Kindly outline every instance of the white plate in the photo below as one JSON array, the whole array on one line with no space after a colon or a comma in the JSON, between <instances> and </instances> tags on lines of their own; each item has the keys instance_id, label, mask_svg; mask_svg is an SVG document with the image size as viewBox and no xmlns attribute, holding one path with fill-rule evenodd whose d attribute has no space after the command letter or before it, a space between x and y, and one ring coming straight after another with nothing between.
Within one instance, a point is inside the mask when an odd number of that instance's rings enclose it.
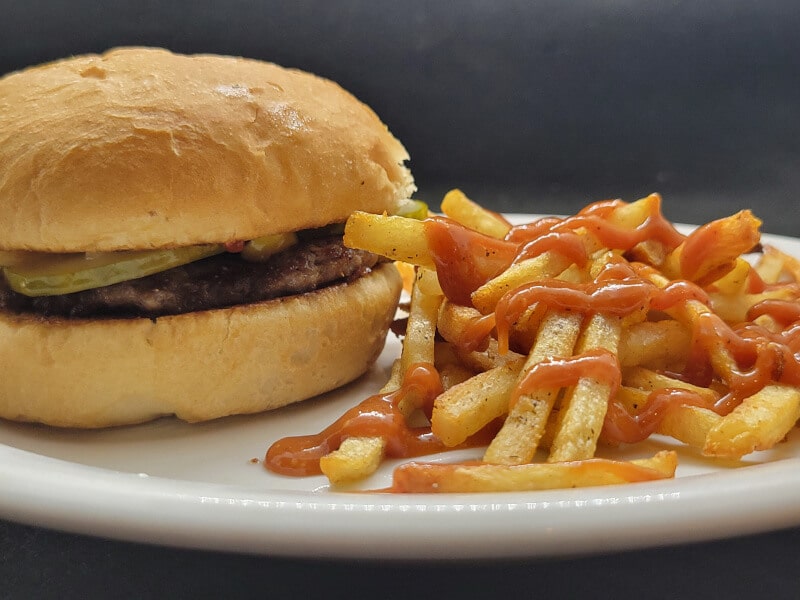
<instances>
[{"instance_id":1,"label":"white plate","mask_svg":"<svg viewBox=\"0 0 800 600\"><path fill-rule=\"evenodd\" d=\"M754 454L737 464L718 464L682 449L677 479L619 486L541 492L474 495L382 495L330 491L321 477L298 479L271 475L258 461L272 442L283 436L317 432L355 402L376 391L386 379L391 360L399 353L399 344L392 335L376 367L361 380L338 392L269 414L191 426L168 419L141 426L94 432L64 431L0 421L0 517L70 531L130 540L187 547L309 557L419 558L468 558L549 556L633 548L716 538L800 524L800 435L796 432L772 451ZM655 438L623 456L641 456L670 445L668 440ZM799 240L764 236L786 250L800 257ZM392 464L387 464L367 485L374 488L388 485Z\"/></svg>"}]
</instances>

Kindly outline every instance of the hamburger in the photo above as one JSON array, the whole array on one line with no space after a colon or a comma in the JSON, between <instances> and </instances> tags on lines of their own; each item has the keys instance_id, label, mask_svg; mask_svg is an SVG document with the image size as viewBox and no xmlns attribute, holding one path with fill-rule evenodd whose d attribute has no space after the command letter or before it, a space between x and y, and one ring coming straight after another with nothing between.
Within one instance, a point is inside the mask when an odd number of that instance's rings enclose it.
<instances>
[{"instance_id":1,"label":"hamburger","mask_svg":"<svg viewBox=\"0 0 800 600\"><path fill-rule=\"evenodd\" d=\"M79 56L13 73L0 79L0 285L0 418L68 427L91 428L139 423L170 414L191 422L273 409L335 389L363 374L379 355L398 300L402 282L394 266L368 253L343 247L340 226L353 211L395 212L414 190L404 147L370 109L330 80L256 60L209 55L186 56L151 48L119 48L100 55Z\"/></svg>"}]
</instances>

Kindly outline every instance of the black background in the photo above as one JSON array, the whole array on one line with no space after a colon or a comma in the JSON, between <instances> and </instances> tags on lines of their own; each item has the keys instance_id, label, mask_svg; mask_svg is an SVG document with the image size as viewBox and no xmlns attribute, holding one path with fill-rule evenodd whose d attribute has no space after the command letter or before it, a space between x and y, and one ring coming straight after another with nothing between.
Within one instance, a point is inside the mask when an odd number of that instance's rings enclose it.
<instances>
[{"instance_id":1,"label":"black background","mask_svg":"<svg viewBox=\"0 0 800 600\"><path fill-rule=\"evenodd\" d=\"M458 185L477 200L499 209L538 212L570 211L591 200L618 196L630 200L655 190L663 194L668 216L694 222L705 218L709 204L717 216L745 206L774 205L787 214L765 224L766 231L790 234L797 232L794 197L800 181L800 6L793 2L683 2L471 0L451 1L321 0L274 1L146 0L120 2L35 0L16 2L2 0L0 73L76 53L99 51L118 45L157 45L183 52L213 52L254 57L302 68L334 79L372 106L409 149L421 197L436 205L443 189Z\"/></svg>"},{"instance_id":2,"label":"black background","mask_svg":"<svg viewBox=\"0 0 800 600\"><path fill-rule=\"evenodd\" d=\"M800 182L800 5L790 1L755 2L515 1L372 1L142 0L135 2L0 0L0 73L39 62L120 45L157 45L183 52L210 52L257 57L331 77L372 106L408 148L421 197L436 206L446 188L460 187L476 200L494 209L518 212L570 212L591 200L614 197L632 200L655 190L664 196L667 215L682 222L701 222L750 206L764 220L764 231L793 235L800 233L797 194ZM563 597L799 597L798 529L725 541L577 559L439 565L302 561L177 550L75 536L0 521L0 598L143 597L435 597L532 597L544 594Z\"/></svg>"}]
</instances>

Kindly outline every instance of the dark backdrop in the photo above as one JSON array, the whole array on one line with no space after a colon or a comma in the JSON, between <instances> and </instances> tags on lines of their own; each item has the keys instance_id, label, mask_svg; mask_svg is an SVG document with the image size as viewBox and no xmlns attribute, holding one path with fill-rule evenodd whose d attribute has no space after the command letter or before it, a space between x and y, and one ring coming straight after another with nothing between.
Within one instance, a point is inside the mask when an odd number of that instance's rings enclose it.
<instances>
[{"instance_id":1,"label":"dark backdrop","mask_svg":"<svg viewBox=\"0 0 800 600\"><path fill-rule=\"evenodd\" d=\"M800 4L790 1L674 2L474 0L446 1L324 0L270 1L150 0L103 2L96 0L0 0L0 72L64 56L126 44L160 45L181 52L212 52L251 56L306 69L336 80L372 106L409 149L421 197L436 205L444 189L458 185L476 199L499 210L535 212L571 211L588 201L608 197L632 199L654 190L663 193L669 217L696 222L708 214L721 215L743 207L769 205L783 217L766 222L765 230L794 235L800 228L794 195L800 180Z\"/></svg>"},{"instance_id":2,"label":"dark backdrop","mask_svg":"<svg viewBox=\"0 0 800 600\"><path fill-rule=\"evenodd\" d=\"M654 190L664 194L666 212L674 218L695 223L751 206L764 218L766 231L800 235L797 191L800 180L800 4L792 0L707 2L457 0L450 1L322 0L272 1L268 0L0 0L0 73L59 57L127 44L157 45L184 52L217 52L261 58L310 70L334 79L373 106L410 151L421 197L436 205L444 189L457 185L491 208L523 212L569 212L590 200L611 197L634 198ZM0 520L0 598L315 597L546 597L751 598L798 598L800 528L726 541L574 559L438 565L297 561L177 550L63 534Z\"/></svg>"}]
</instances>

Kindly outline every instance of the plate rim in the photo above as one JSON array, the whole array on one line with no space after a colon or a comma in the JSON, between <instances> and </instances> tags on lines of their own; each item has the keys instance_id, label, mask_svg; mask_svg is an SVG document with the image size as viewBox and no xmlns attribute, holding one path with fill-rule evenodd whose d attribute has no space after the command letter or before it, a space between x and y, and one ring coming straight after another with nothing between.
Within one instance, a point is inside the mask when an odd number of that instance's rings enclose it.
<instances>
[{"instance_id":1,"label":"plate rim","mask_svg":"<svg viewBox=\"0 0 800 600\"><path fill-rule=\"evenodd\" d=\"M288 557L366 559L466 559L551 557L617 551L717 539L800 525L800 505L790 500L800 494L800 455L771 462L660 481L579 489L489 494L408 495L291 491L159 477L70 462L4 444L0 435L0 517L21 523L119 540L176 547ZM800 239L765 233L763 239L800 247ZM525 220L539 215L507 214L511 220Z\"/></svg>"},{"instance_id":2,"label":"plate rim","mask_svg":"<svg viewBox=\"0 0 800 600\"><path fill-rule=\"evenodd\" d=\"M525 493L423 495L371 495L343 492L271 491L242 486L160 478L71 463L0 445L0 481L14 481L0 497L0 514L13 521L71 532L127 541L176 547L290 557L366 559L476 559L562 556L626 550L708 540L765 531L800 524L800 505L787 500L800 495L800 478L791 476L800 468L800 457L738 468L743 477L724 471L653 482ZM736 496L736 502L719 501Z\"/></svg>"}]
</instances>

